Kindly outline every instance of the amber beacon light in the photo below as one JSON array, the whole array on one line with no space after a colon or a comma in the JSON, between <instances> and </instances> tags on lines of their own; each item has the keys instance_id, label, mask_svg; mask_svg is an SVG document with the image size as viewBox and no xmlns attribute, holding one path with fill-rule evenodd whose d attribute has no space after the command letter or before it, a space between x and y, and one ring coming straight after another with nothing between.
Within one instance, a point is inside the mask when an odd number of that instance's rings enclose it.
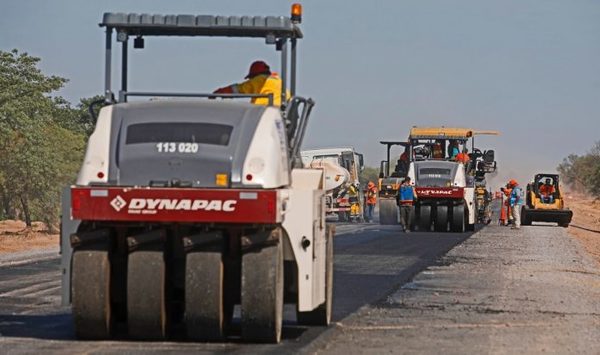
<instances>
[{"instance_id":1,"label":"amber beacon light","mask_svg":"<svg viewBox=\"0 0 600 355\"><path fill-rule=\"evenodd\" d=\"M294 3L291 8L291 18L292 22L299 24L302 20L302 5L298 3Z\"/></svg>"}]
</instances>

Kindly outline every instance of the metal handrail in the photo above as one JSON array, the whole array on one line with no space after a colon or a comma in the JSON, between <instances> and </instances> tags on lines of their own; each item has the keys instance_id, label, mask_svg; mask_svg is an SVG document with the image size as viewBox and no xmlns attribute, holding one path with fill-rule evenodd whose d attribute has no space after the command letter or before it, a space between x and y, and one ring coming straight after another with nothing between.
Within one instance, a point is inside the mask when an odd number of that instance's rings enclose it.
<instances>
[{"instance_id":1,"label":"metal handrail","mask_svg":"<svg viewBox=\"0 0 600 355\"><path fill-rule=\"evenodd\" d=\"M267 98L269 101L269 106L273 106L274 98L272 93L266 94L232 94L210 93L185 93L177 92L173 93L165 92L131 92L119 92L124 97L134 96L137 97L181 97L204 98L228 98L232 99L245 98Z\"/></svg>"}]
</instances>

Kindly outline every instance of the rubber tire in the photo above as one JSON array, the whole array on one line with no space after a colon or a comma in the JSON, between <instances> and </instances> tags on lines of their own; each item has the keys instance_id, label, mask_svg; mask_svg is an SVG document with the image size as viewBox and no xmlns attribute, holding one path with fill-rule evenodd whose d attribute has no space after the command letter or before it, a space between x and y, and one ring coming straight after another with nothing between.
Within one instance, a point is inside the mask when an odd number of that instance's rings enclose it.
<instances>
[{"instance_id":1,"label":"rubber tire","mask_svg":"<svg viewBox=\"0 0 600 355\"><path fill-rule=\"evenodd\" d=\"M431 215L431 211L432 209L430 205L421 205L419 208L419 214L418 223L419 231L424 232L430 232L431 230L431 224L432 220Z\"/></svg>"},{"instance_id":2,"label":"rubber tire","mask_svg":"<svg viewBox=\"0 0 600 355\"><path fill-rule=\"evenodd\" d=\"M465 232L466 228L465 223L465 211L464 204L460 204L452 206L452 219L450 222L450 227L451 231L457 233L461 233Z\"/></svg>"},{"instance_id":3,"label":"rubber tire","mask_svg":"<svg viewBox=\"0 0 600 355\"><path fill-rule=\"evenodd\" d=\"M221 250L209 250L186 253L185 282L185 312L184 317L188 338L197 341L214 341L224 339L226 326L229 320L225 309L224 288L224 268Z\"/></svg>"},{"instance_id":4,"label":"rubber tire","mask_svg":"<svg viewBox=\"0 0 600 355\"><path fill-rule=\"evenodd\" d=\"M110 338L113 322L110 297L111 289L111 283L110 279L111 269L107 247L98 246L95 248L91 246L81 250L77 249L73 252L71 268L72 272L71 280L72 310L75 334L78 339L100 340Z\"/></svg>"},{"instance_id":5,"label":"rubber tire","mask_svg":"<svg viewBox=\"0 0 600 355\"><path fill-rule=\"evenodd\" d=\"M243 341L279 343L281 339L283 311L283 293L284 289L283 270L283 249L281 237L275 245L270 245L244 252L242 256L241 287L241 337Z\"/></svg>"},{"instance_id":6,"label":"rubber tire","mask_svg":"<svg viewBox=\"0 0 600 355\"><path fill-rule=\"evenodd\" d=\"M532 224L532 222L531 218L528 218L527 213L528 215L527 210L529 210L530 209L524 206L521 209L521 225L526 226L528 226Z\"/></svg>"},{"instance_id":7,"label":"rubber tire","mask_svg":"<svg viewBox=\"0 0 600 355\"><path fill-rule=\"evenodd\" d=\"M440 205L436 206L436 217L434 223L434 228L436 232L447 232L448 230L448 206L444 205Z\"/></svg>"},{"instance_id":8,"label":"rubber tire","mask_svg":"<svg viewBox=\"0 0 600 355\"><path fill-rule=\"evenodd\" d=\"M379 199L379 223L382 225L395 225L399 224L398 213L398 207L395 199L391 199L385 198L387 199Z\"/></svg>"},{"instance_id":9,"label":"rubber tire","mask_svg":"<svg viewBox=\"0 0 600 355\"><path fill-rule=\"evenodd\" d=\"M325 302L312 311L304 312L296 311L297 323L301 325L328 326L331 321L333 298L333 286L334 264L334 254L333 250L334 238L333 228L327 225L326 246L326 262L325 285Z\"/></svg>"},{"instance_id":10,"label":"rubber tire","mask_svg":"<svg viewBox=\"0 0 600 355\"><path fill-rule=\"evenodd\" d=\"M168 320L165 287L166 271L162 248L155 246L151 247L144 247L130 253L128 257L127 280L127 324L129 336L135 339L161 340L166 337Z\"/></svg>"}]
</instances>

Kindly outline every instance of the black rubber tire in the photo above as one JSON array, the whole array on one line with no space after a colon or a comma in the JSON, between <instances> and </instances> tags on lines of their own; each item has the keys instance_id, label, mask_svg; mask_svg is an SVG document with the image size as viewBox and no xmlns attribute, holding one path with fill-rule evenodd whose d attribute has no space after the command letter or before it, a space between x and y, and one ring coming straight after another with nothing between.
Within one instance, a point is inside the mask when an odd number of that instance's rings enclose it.
<instances>
[{"instance_id":1,"label":"black rubber tire","mask_svg":"<svg viewBox=\"0 0 600 355\"><path fill-rule=\"evenodd\" d=\"M521 225L528 226L532 224L532 220L531 219L528 215L528 211L527 213L528 208L524 206L521 209Z\"/></svg>"},{"instance_id":2,"label":"black rubber tire","mask_svg":"<svg viewBox=\"0 0 600 355\"><path fill-rule=\"evenodd\" d=\"M418 225L419 231L423 232L427 232L431 231L431 226L432 220L431 211L432 209L430 205L421 205L419 208L419 212Z\"/></svg>"},{"instance_id":3,"label":"black rubber tire","mask_svg":"<svg viewBox=\"0 0 600 355\"><path fill-rule=\"evenodd\" d=\"M258 248L254 248L244 252L242 256L241 287L241 337L243 341L279 343L281 338L283 311L283 293L284 289L283 268L283 245L280 234L279 241L274 245L269 245Z\"/></svg>"},{"instance_id":4,"label":"black rubber tire","mask_svg":"<svg viewBox=\"0 0 600 355\"><path fill-rule=\"evenodd\" d=\"M166 284L165 278L166 274L165 265L162 248L155 246L141 248L130 253L128 257L127 280L127 324L129 336L135 339L161 340L166 337L168 320L165 288Z\"/></svg>"},{"instance_id":5,"label":"black rubber tire","mask_svg":"<svg viewBox=\"0 0 600 355\"><path fill-rule=\"evenodd\" d=\"M224 306L225 302L224 295L224 268L221 250L191 252L186 255L185 288L185 312L184 316L188 338L197 341L212 341L221 340L226 336L225 331L228 320L227 313Z\"/></svg>"},{"instance_id":6,"label":"black rubber tire","mask_svg":"<svg viewBox=\"0 0 600 355\"><path fill-rule=\"evenodd\" d=\"M333 249L334 237L333 228L327 225L326 246L326 259L325 288L325 302L312 311L306 312L296 312L297 319L297 323L301 325L305 325L328 326L331 321L333 298L333 276L334 272L333 268L334 264L334 256Z\"/></svg>"},{"instance_id":7,"label":"black rubber tire","mask_svg":"<svg viewBox=\"0 0 600 355\"><path fill-rule=\"evenodd\" d=\"M387 198L383 198L379 200L379 223L383 225L396 225L399 223L398 216L398 207L395 199Z\"/></svg>"},{"instance_id":8,"label":"black rubber tire","mask_svg":"<svg viewBox=\"0 0 600 355\"><path fill-rule=\"evenodd\" d=\"M457 233L461 233L465 232L466 227L465 222L465 209L463 204L459 204L452 207L452 218L450 222L450 227L451 231Z\"/></svg>"},{"instance_id":9,"label":"black rubber tire","mask_svg":"<svg viewBox=\"0 0 600 355\"><path fill-rule=\"evenodd\" d=\"M72 294L72 311L76 338L82 339L92 339L97 340L110 338L113 321L110 298L111 290L111 283L110 278L111 270L109 254L105 247L99 246L95 248L91 246L84 249L74 251L72 258L71 290Z\"/></svg>"},{"instance_id":10,"label":"black rubber tire","mask_svg":"<svg viewBox=\"0 0 600 355\"><path fill-rule=\"evenodd\" d=\"M447 232L448 230L448 206L444 205L440 205L436 206L436 217L434 223L434 228L436 232Z\"/></svg>"}]
</instances>

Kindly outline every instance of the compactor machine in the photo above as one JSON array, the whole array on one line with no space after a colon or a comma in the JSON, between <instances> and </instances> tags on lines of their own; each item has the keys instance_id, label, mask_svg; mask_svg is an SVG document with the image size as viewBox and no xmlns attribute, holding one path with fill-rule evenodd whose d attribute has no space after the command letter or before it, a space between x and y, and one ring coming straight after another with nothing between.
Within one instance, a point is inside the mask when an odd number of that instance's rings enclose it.
<instances>
[{"instance_id":1,"label":"compactor machine","mask_svg":"<svg viewBox=\"0 0 600 355\"><path fill-rule=\"evenodd\" d=\"M397 146L403 147L405 151L408 151L410 144L405 141L381 141L380 143L386 146L386 160L381 161L378 183L378 200L377 202L379 210L379 223L385 225L399 224L399 219L398 208L396 199L400 185L408 173L409 163L408 156L405 160L397 159L393 171L391 169L392 160L391 155L392 147Z\"/></svg>"},{"instance_id":2,"label":"compactor machine","mask_svg":"<svg viewBox=\"0 0 600 355\"><path fill-rule=\"evenodd\" d=\"M535 175L533 181L527 185L525 200L521 213L521 225L530 225L534 222L554 222L563 227L568 227L571 221L573 214L571 210L565 207L564 198L561 191L559 181L559 175L555 174L547 174L541 173ZM541 193L546 188L550 192Z\"/></svg>"},{"instance_id":3,"label":"compactor machine","mask_svg":"<svg viewBox=\"0 0 600 355\"><path fill-rule=\"evenodd\" d=\"M333 231L325 223L323 170L302 168L299 151L314 101L295 94L297 42L303 37L300 29L301 7L294 4L291 17L255 16L165 15L105 13L100 24L106 29L105 98L76 183L64 191L61 233L63 305L71 304L76 337L83 339L108 339L113 337L157 340L186 338L197 341L222 340L230 335L234 305L240 305L240 336L243 341L280 342L284 301L295 305L299 325L328 325L331 316L333 272ZM145 39L157 36L257 38L276 49L281 55L282 101L282 107L256 105L231 99L267 98L272 104L274 95L175 93L149 91L129 91L127 86L128 50L132 38L135 48L143 48ZM121 87L115 99L111 84L113 37L121 44ZM147 101L139 97L178 98Z\"/></svg>"},{"instance_id":4,"label":"compactor machine","mask_svg":"<svg viewBox=\"0 0 600 355\"><path fill-rule=\"evenodd\" d=\"M463 232L467 230L473 231L479 219L476 195L476 181L487 173L495 170L494 151L483 153L474 147L474 136L483 134L498 135L497 131L480 131L464 128L436 127L412 127L409 138L411 161L408 174L415 189L417 197L415 208L415 225L422 231L428 231L432 229L438 232ZM455 161L451 151L453 147L462 151L470 141L471 145L470 161L466 163ZM482 208L480 213L485 213L486 209Z\"/></svg>"}]
</instances>

